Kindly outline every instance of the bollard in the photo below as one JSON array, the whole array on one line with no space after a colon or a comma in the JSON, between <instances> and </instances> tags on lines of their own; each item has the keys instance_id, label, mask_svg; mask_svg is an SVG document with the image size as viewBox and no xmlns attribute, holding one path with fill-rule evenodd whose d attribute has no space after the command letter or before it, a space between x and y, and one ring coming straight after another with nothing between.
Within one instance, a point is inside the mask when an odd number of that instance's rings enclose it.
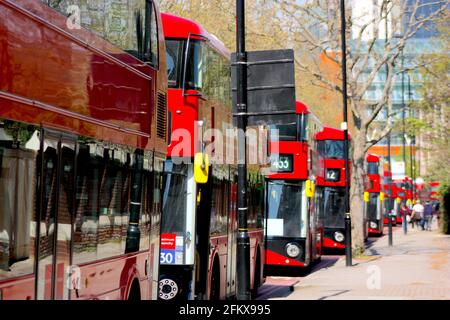
<instances>
[{"instance_id":1,"label":"bollard","mask_svg":"<svg viewBox=\"0 0 450 320\"><path fill-rule=\"evenodd\" d=\"M393 244L393 238L392 231L393 233L392 226L392 216L389 211L388 215L388 219L389 223L388 221L389 231L389 246L392 246Z\"/></svg>"},{"instance_id":2,"label":"bollard","mask_svg":"<svg viewBox=\"0 0 450 320\"><path fill-rule=\"evenodd\" d=\"M351 218L350 213L346 213L345 220L345 230L346 246L346 250L345 248L346 254L346 266L352 266L352 248L351 229Z\"/></svg>"}]
</instances>

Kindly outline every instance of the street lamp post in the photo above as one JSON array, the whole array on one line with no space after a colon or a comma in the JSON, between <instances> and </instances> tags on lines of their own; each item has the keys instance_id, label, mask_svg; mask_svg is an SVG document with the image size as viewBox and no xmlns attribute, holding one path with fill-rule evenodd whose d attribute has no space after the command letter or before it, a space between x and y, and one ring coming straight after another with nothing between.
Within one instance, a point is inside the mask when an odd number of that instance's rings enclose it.
<instances>
[{"instance_id":1,"label":"street lamp post","mask_svg":"<svg viewBox=\"0 0 450 320\"><path fill-rule=\"evenodd\" d=\"M409 143L410 147L410 168L412 183L412 201L414 201L415 197L415 167L414 163L415 159L413 156L413 146L415 143L415 136L413 133L411 137L411 142ZM411 91L411 78L409 74L408 75L408 105L410 105L411 101L412 92ZM411 108L409 112L410 114L410 118L411 116Z\"/></svg>"},{"instance_id":2,"label":"street lamp post","mask_svg":"<svg viewBox=\"0 0 450 320\"><path fill-rule=\"evenodd\" d=\"M406 110L404 94L405 89L404 80L404 50L402 47L401 54L401 69L402 67L401 74L401 81L402 101L402 116L403 136L403 160L405 167L405 177L406 175L406 136L405 138L406 126L405 120L406 118Z\"/></svg>"},{"instance_id":3,"label":"street lamp post","mask_svg":"<svg viewBox=\"0 0 450 320\"><path fill-rule=\"evenodd\" d=\"M342 55L342 65L343 87L343 119L342 128L344 132L344 148L345 170L345 179L346 183L345 192L345 208L346 212L345 219L346 259L346 267L352 266L352 252L351 229L350 200L349 202L350 186L350 177L349 173L350 168L349 161L349 147L348 124L348 112L347 73L347 66L346 43L346 25L345 4L345 0L340 0L341 22L341 33Z\"/></svg>"},{"instance_id":4,"label":"street lamp post","mask_svg":"<svg viewBox=\"0 0 450 320\"><path fill-rule=\"evenodd\" d=\"M237 246L237 300L251 300L250 289L250 244L247 219L248 215L247 196L247 169L246 142L247 114L247 56L245 40L245 0L236 0L237 24L236 28L237 46L237 120L239 136L238 143L238 223Z\"/></svg>"},{"instance_id":5,"label":"street lamp post","mask_svg":"<svg viewBox=\"0 0 450 320\"><path fill-rule=\"evenodd\" d=\"M391 193L392 176L391 157L391 132L389 132L387 136L388 169L389 173L388 178L388 189ZM393 245L392 223L392 219L391 212L392 208L390 208L391 204L389 201L387 211L388 222L389 238L389 246ZM386 5L385 10L385 45L387 45L389 33L388 32L388 11ZM387 62L385 67L386 75L386 79L388 78L389 68ZM387 120L389 124L390 122L389 107L387 110Z\"/></svg>"},{"instance_id":6,"label":"street lamp post","mask_svg":"<svg viewBox=\"0 0 450 320\"><path fill-rule=\"evenodd\" d=\"M402 48L401 51L401 79L402 101L402 116L403 138L403 161L404 165L405 177L406 178L406 123L405 121L406 117L406 113L405 100L404 93L405 89L404 80L404 48ZM407 226L406 211L403 212L402 221L403 231L406 236L407 233ZM405 186L406 188L406 184L405 182ZM405 180L406 183L406 179Z\"/></svg>"}]
</instances>

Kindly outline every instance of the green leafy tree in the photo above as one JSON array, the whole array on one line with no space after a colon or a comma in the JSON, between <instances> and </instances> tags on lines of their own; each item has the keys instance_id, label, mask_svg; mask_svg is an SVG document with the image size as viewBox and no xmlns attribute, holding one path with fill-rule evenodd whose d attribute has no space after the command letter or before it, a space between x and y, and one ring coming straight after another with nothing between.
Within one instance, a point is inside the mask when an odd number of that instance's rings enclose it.
<instances>
[{"instance_id":1,"label":"green leafy tree","mask_svg":"<svg viewBox=\"0 0 450 320\"><path fill-rule=\"evenodd\" d=\"M423 56L424 66L420 71L423 83L419 91L421 98L413 107L419 115L418 119L413 118L409 120L410 135L419 133L421 145L421 153L425 156L426 160L425 165L428 179L450 185L450 168L449 164L450 154L450 86L450 10L445 11L445 18L438 26L442 48L441 52L435 54Z\"/></svg>"}]
</instances>

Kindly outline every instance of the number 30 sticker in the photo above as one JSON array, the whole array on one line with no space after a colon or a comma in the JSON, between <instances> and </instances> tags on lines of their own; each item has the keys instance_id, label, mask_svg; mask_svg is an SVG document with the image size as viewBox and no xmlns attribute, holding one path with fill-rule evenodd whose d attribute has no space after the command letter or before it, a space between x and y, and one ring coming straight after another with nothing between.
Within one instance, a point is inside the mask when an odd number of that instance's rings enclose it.
<instances>
[{"instance_id":1,"label":"number 30 sticker","mask_svg":"<svg viewBox=\"0 0 450 320\"><path fill-rule=\"evenodd\" d=\"M166 264L164 265L171 264L175 264L175 251L173 250L161 250L160 259L160 264Z\"/></svg>"}]
</instances>

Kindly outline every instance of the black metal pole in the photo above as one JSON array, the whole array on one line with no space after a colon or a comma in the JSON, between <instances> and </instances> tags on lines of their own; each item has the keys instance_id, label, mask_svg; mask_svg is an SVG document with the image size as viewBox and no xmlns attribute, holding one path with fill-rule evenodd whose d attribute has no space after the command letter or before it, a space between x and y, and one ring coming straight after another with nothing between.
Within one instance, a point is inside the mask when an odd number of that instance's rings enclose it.
<instances>
[{"instance_id":1,"label":"black metal pole","mask_svg":"<svg viewBox=\"0 0 450 320\"><path fill-rule=\"evenodd\" d=\"M388 146L387 145L388 151L388 169L390 174L388 178L388 182L389 190L391 190L392 180L392 176L391 155L391 135L389 134L387 138L387 142ZM393 209L389 206L391 206L390 201L387 209L388 225L389 246L393 246L393 237L391 209Z\"/></svg>"},{"instance_id":2,"label":"black metal pole","mask_svg":"<svg viewBox=\"0 0 450 320\"><path fill-rule=\"evenodd\" d=\"M412 199L413 203L414 203L416 191L415 188L416 173L415 158L415 135L413 135L411 141L411 156L410 154L411 160L412 179Z\"/></svg>"},{"instance_id":3,"label":"black metal pole","mask_svg":"<svg viewBox=\"0 0 450 320\"><path fill-rule=\"evenodd\" d=\"M402 74L401 82L402 100L402 115L403 137L403 157L405 176L406 178L406 170L407 166L406 159L406 125L405 121L406 115L406 110L404 94L405 89L404 82L404 51L402 48L401 55L401 60ZM407 222L406 213L405 211L402 217L402 226L404 234L407 234ZM406 207L406 202L405 205Z\"/></svg>"},{"instance_id":4,"label":"black metal pole","mask_svg":"<svg viewBox=\"0 0 450 320\"><path fill-rule=\"evenodd\" d=\"M245 0L236 0L237 22L237 107L236 109L238 113L237 118L238 130L239 134L238 139L238 222L237 249L237 300L251 300L250 287L250 242L248 234L248 230L247 217L248 213L247 200L247 178L246 155L246 137L245 133L247 125L247 55L245 45Z\"/></svg>"},{"instance_id":5,"label":"black metal pole","mask_svg":"<svg viewBox=\"0 0 450 320\"><path fill-rule=\"evenodd\" d=\"M403 140L402 138L403 144L403 158L405 169L405 177L406 175L406 125L405 121L406 117L406 110L404 94L405 89L404 80L404 70L403 72L404 66L404 53L402 48L402 56L401 60L402 70L401 84L402 98L402 115L403 135Z\"/></svg>"},{"instance_id":6,"label":"black metal pole","mask_svg":"<svg viewBox=\"0 0 450 320\"><path fill-rule=\"evenodd\" d=\"M342 55L342 66L343 88L343 119L344 141L345 176L346 185L345 188L345 207L346 213L345 217L346 261L346 267L352 266L352 250L351 227L350 202L350 176L349 153L348 119L348 104L347 81L347 70L346 39L346 25L345 4L345 0L340 0L341 22L341 33Z\"/></svg>"},{"instance_id":7,"label":"black metal pole","mask_svg":"<svg viewBox=\"0 0 450 320\"><path fill-rule=\"evenodd\" d=\"M389 176L388 174L388 188L390 194L391 192L392 177L391 156L391 134L390 131L387 137L388 165ZM391 204L389 201L387 208L388 225L389 235L389 246L392 246L393 244L392 229ZM388 18L387 7L385 7L386 12L385 21L385 42L387 45L389 33L388 32ZM385 66L386 74L386 79L387 81L389 71L389 67L386 62L386 68ZM390 123L389 107L388 109L387 107L387 120ZM382 221L379 222L382 223ZM385 209L386 211L386 206Z\"/></svg>"},{"instance_id":8,"label":"black metal pole","mask_svg":"<svg viewBox=\"0 0 450 320\"><path fill-rule=\"evenodd\" d=\"M414 201L415 189L415 167L413 163L413 145L415 142L415 136L413 135L411 136L410 147L410 167L412 182L412 202ZM411 89L411 81L409 73L408 76L408 105L410 105L411 101L411 94L412 96ZM410 118L411 116L411 109L410 112Z\"/></svg>"}]
</instances>

